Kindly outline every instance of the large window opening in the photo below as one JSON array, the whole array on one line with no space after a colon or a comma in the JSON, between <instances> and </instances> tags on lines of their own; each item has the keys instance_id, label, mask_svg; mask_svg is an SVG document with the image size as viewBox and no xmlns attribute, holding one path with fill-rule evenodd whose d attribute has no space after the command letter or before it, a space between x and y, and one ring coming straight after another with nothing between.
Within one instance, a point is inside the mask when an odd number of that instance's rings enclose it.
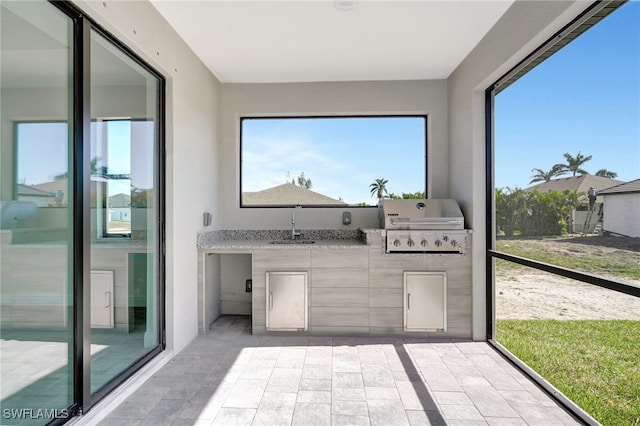
<instances>
[{"instance_id":1,"label":"large window opening","mask_svg":"<svg viewBox=\"0 0 640 426\"><path fill-rule=\"evenodd\" d=\"M380 198L425 198L426 182L426 134L427 118L423 116L388 116L384 117L329 117L241 118L241 207L269 207L318 206L326 207L375 206Z\"/></svg>"},{"instance_id":2,"label":"large window opening","mask_svg":"<svg viewBox=\"0 0 640 426\"><path fill-rule=\"evenodd\" d=\"M559 398L586 419L591 416L604 425L633 425L640 419L640 371L632 365L640 354L640 296L640 28L640 2L598 2L487 91L488 116L492 122L490 141L488 193L492 226L488 230L489 275L488 338L503 350L508 350L531 368L532 374L545 379L570 399Z\"/></svg>"}]
</instances>

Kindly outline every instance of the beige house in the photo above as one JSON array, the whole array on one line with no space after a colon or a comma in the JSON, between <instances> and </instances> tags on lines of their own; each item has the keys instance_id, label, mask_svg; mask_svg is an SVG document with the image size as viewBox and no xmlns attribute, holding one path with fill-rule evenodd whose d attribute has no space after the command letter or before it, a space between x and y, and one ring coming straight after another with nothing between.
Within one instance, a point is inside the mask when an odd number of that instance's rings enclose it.
<instances>
[{"instance_id":1,"label":"beige house","mask_svg":"<svg viewBox=\"0 0 640 426\"><path fill-rule=\"evenodd\" d=\"M588 174L584 175L555 179L526 188L526 191L537 191L545 193L553 191L561 192L566 190L573 191L577 191L583 204L572 211L572 221L573 227L570 232L584 233L585 232L594 232L597 228L598 224L602 221L603 213L602 207L603 203L603 199L600 195L600 191L622 183L624 181ZM596 192L596 199L593 210L595 214L589 214L588 207L587 192L592 186Z\"/></svg>"},{"instance_id":2,"label":"beige house","mask_svg":"<svg viewBox=\"0 0 640 426\"><path fill-rule=\"evenodd\" d=\"M553 179L547 182L543 182L526 188L527 191L531 191L536 190L545 193L552 191L561 192L565 190L576 191L579 193L583 193L583 196L586 202L586 194L590 187L593 187L596 191L596 196L598 196L600 191L611 187L617 185L624 183L624 181L588 174L584 175ZM597 198L595 203L602 202L601 198Z\"/></svg>"}]
</instances>

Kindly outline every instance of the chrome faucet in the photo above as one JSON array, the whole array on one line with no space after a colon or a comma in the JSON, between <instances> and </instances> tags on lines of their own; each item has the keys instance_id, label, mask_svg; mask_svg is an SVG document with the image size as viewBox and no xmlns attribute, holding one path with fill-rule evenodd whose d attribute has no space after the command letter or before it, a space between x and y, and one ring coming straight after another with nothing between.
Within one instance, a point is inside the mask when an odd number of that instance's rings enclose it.
<instances>
[{"instance_id":1,"label":"chrome faucet","mask_svg":"<svg viewBox=\"0 0 640 426\"><path fill-rule=\"evenodd\" d=\"M291 232L291 239L294 240L302 234L300 232L295 230L295 209L292 211L291 222L292 227ZM300 206L296 206L296 208L300 208Z\"/></svg>"}]
</instances>

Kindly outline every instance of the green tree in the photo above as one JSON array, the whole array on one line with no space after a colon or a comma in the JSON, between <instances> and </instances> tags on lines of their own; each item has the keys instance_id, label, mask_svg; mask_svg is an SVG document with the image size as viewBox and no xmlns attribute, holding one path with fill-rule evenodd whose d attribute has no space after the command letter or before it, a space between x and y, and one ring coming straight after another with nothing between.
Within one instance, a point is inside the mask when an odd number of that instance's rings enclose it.
<instances>
[{"instance_id":1,"label":"green tree","mask_svg":"<svg viewBox=\"0 0 640 426\"><path fill-rule=\"evenodd\" d=\"M583 164L591 160L592 156L591 155L587 156L582 155L580 150L577 155L574 157L568 153L563 154L566 161L565 169L571 172L573 177L578 173L583 176L590 173L581 168Z\"/></svg>"},{"instance_id":2,"label":"green tree","mask_svg":"<svg viewBox=\"0 0 640 426\"><path fill-rule=\"evenodd\" d=\"M554 178L563 174L567 172L566 166L562 164L555 164L549 171L545 171L539 168L534 168L530 171L534 172L529 183L530 184L543 181L547 182Z\"/></svg>"},{"instance_id":3,"label":"green tree","mask_svg":"<svg viewBox=\"0 0 640 426\"><path fill-rule=\"evenodd\" d=\"M90 162L90 174L93 175L100 174L98 173L106 174L107 170L107 168L103 166L99 167L98 168L98 164L102 158L98 157L94 157ZM68 177L68 172L65 172L54 176L53 180L60 180L64 179Z\"/></svg>"},{"instance_id":4,"label":"green tree","mask_svg":"<svg viewBox=\"0 0 640 426\"><path fill-rule=\"evenodd\" d=\"M303 171L297 178L297 182L299 186L304 188L309 190L312 186L312 182L310 178L306 178Z\"/></svg>"},{"instance_id":5,"label":"green tree","mask_svg":"<svg viewBox=\"0 0 640 426\"><path fill-rule=\"evenodd\" d=\"M388 198L393 199L425 199L424 192L418 191L419 192L411 193L407 193L403 192L401 196L398 195L394 193L389 193L387 194Z\"/></svg>"},{"instance_id":6,"label":"green tree","mask_svg":"<svg viewBox=\"0 0 640 426\"><path fill-rule=\"evenodd\" d=\"M418 191L419 192L411 193L402 193L402 199L423 199L425 198L424 194L425 196L424 192Z\"/></svg>"},{"instance_id":7,"label":"green tree","mask_svg":"<svg viewBox=\"0 0 640 426\"><path fill-rule=\"evenodd\" d=\"M134 188L131 193L130 207L145 208L150 207L148 206L153 206L153 197L154 193L153 189Z\"/></svg>"},{"instance_id":8,"label":"green tree","mask_svg":"<svg viewBox=\"0 0 640 426\"><path fill-rule=\"evenodd\" d=\"M603 168L604 169L600 169L594 174L597 176L604 177L612 179L614 179L619 175L615 172L613 172Z\"/></svg>"},{"instance_id":9,"label":"green tree","mask_svg":"<svg viewBox=\"0 0 640 426\"><path fill-rule=\"evenodd\" d=\"M570 221L572 211L579 205L584 194L569 190L561 191L550 191L545 193L537 191L527 191L517 188L513 190L509 188L497 189L495 194L496 222L499 227L504 233L506 237L512 237L517 234L524 236L540 236L559 235L566 232Z\"/></svg>"},{"instance_id":10,"label":"green tree","mask_svg":"<svg viewBox=\"0 0 640 426\"><path fill-rule=\"evenodd\" d=\"M389 181L383 178L379 178L381 179L376 179L374 183L370 184L370 190L371 196L377 195L378 200L382 199L385 195L389 195L387 190L386 185Z\"/></svg>"},{"instance_id":11,"label":"green tree","mask_svg":"<svg viewBox=\"0 0 640 426\"><path fill-rule=\"evenodd\" d=\"M504 232L506 237L512 237L517 229L518 225L518 220L520 212L524 211L526 206L526 192L518 188L512 189L508 187L506 188L496 188L495 193L496 225Z\"/></svg>"}]
</instances>

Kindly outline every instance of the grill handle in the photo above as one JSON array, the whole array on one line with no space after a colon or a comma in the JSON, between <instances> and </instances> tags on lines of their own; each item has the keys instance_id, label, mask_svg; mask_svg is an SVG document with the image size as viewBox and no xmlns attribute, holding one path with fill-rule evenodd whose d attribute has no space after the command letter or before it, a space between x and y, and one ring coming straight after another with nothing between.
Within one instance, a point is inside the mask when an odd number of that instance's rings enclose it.
<instances>
[{"instance_id":1,"label":"grill handle","mask_svg":"<svg viewBox=\"0 0 640 426\"><path fill-rule=\"evenodd\" d=\"M389 220L392 225L403 224L408 224L425 225L431 226L446 225L458 225L462 224L462 220L453 220L437 221L421 219L399 218L393 218Z\"/></svg>"}]
</instances>

